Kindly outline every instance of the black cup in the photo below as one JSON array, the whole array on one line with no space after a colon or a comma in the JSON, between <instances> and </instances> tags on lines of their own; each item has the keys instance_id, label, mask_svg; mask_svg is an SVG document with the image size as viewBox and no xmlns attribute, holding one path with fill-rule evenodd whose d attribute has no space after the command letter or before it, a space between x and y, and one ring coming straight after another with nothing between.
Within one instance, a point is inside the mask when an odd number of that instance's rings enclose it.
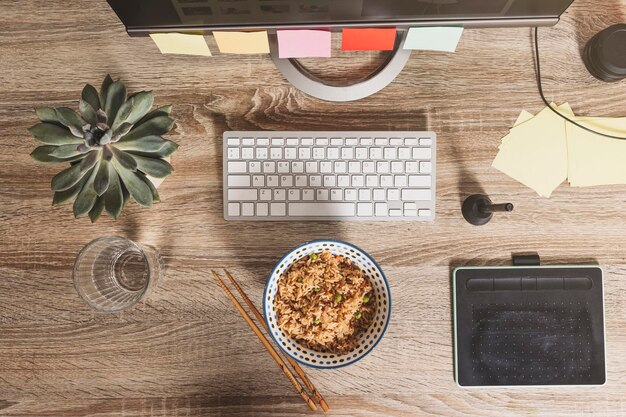
<instances>
[{"instance_id":1,"label":"black cup","mask_svg":"<svg viewBox=\"0 0 626 417\"><path fill-rule=\"evenodd\" d=\"M616 82L626 78L626 24L616 24L596 34L587 44L583 53L583 59L588 70L594 77L602 81L609 82Z\"/></svg>"}]
</instances>

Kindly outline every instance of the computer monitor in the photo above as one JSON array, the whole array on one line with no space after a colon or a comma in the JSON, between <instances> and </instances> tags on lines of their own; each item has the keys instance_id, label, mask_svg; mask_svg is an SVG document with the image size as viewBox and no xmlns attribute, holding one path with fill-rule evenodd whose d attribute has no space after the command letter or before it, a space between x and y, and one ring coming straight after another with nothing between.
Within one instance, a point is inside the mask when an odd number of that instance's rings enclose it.
<instances>
[{"instance_id":1,"label":"computer monitor","mask_svg":"<svg viewBox=\"0 0 626 417\"><path fill-rule=\"evenodd\" d=\"M329 101L351 101L366 97L380 90L393 81L408 61L411 52L403 48L409 27L459 25L466 27L541 26L557 24L560 16L574 0L107 0L124 24L130 36L138 36L161 32L199 31L206 34L218 30L268 30L271 57L284 77L299 89L312 96ZM339 85L324 82L312 74L296 60L279 58L276 30L283 29L314 28L374 27L396 27L398 31L394 50L380 67L367 77Z\"/></svg>"}]
</instances>

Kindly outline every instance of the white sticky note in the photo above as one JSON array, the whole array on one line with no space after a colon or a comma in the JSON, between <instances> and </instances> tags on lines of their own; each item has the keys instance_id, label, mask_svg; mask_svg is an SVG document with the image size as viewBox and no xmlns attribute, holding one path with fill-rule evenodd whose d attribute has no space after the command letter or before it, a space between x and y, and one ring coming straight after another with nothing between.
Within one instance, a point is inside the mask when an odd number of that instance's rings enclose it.
<instances>
[{"instance_id":1,"label":"white sticky note","mask_svg":"<svg viewBox=\"0 0 626 417\"><path fill-rule=\"evenodd\" d=\"M453 26L447 27L414 27L410 28L404 45L404 49L419 50L425 50L451 52L455 52L463 31L463 27Z\"/></svg>"},{"instance_id":2,"label":"white sticky note","mask_svg":"<svg viewBox=\"0 0 626 417\"><path fill-rule=\"evenodd\" d=\"M203 36L199 34L163 33L150 34L150 35L162 54L179 54L205 56L212 56L207 44Z\"/></svg>"},{"instance_id":3,"label":"white sticky note","mask_svg":"<svg viewBox=\"0 0 626 417\"><path fill-rule=\"evenodd\" d=\"M567 178L568 172L567 138L565 128L565 121L546 107L533 118L519 125L510 132L506 141L501 148L492 165L495 168L536 191L540 196L547 197ZM568 114L569 106L564 105L558 109L572 118L574 114Z\"/></svg>"},{"instance_id":4,"label":"white sticky note","mask_svg":"<svg viewBox=\"0 0 626 417\"><path fill-rule=\"evenodd\" d=\"M221 53L240 54L246 54L269 53L269 43L267 33L267 31L259 31L255 32L213 32L216 42Z\"/></svg>"}]
</instances>

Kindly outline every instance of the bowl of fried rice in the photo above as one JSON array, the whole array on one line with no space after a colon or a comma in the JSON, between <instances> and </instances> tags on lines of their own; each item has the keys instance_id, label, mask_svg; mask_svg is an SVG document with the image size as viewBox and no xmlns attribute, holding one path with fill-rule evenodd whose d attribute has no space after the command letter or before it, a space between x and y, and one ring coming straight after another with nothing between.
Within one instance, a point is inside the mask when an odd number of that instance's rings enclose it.
<instances>
[{"instance_id":1,"label":"bowl of fried rice","mask_svg":"<svg viewBox=\"0 0 626 417\"><path fill-rule=\"evenodd\" d=\"M391 315L391 295L387 280L380 266L363 250L346 242L327 240L319 240L304 244L290 251L275 266L265 287L263 305L265 318L270 334L280 348L293 359L305 365L320 368L338 368L354 363L369 354L383 337Z\"/></svg>"}]
</instances>

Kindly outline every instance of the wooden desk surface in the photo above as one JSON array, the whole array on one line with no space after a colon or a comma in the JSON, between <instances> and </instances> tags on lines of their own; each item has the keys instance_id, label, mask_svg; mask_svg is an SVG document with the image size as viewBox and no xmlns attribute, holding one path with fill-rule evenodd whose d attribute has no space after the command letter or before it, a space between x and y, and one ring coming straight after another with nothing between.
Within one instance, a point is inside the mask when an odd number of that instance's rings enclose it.
<instances>
[{"instance_id":1,"label":"wooden desk surface","mask_svg":"<svg viewBox=\"0 0 626 417\"><path fill-rule=\"evenodd\" d=\"M0 265L0 416L294 416L307 413L306 407L207 272L225 266L240 277L244 288L259 305L265 278L282 253L304 241L325 237L342 239L363 247L377 259L389 276L395 309L386 337L370 356L356 365L333 371L307 371L338 416L418 416L593 415L624 416L626 412L626 188L621 186L574 189L564 184L547 200L490 167L501 139L523 108L537 113L542 107L535 84L529 29L467 30L456 54L415 52L405 70L391 86L373 97L350 104L321 103L289 87L267 56L217 56L213 58L162 56L149 38L131 39L104 0L24 2L3 0L0 15ZM226 223L222 217L222 132L236 130L432 130L438 133L437 218L436 223ZM509 264L511 252L538 251L545 263L596 261L606 267L606 323L608 383L602 387L462 390L454 384L451 321L450 270L457 265ZM87 219L74 220L69 206L51 207L50 179L61 167L36 164L28 155L36 145L25 129L35 123L34 106L75 106L84 82L99 83L106 73L125 79L130 90L153 89L158 104L172 103L177 124L171 137L182 146L172 161L176 171L161 187L162 202L149 211L131 203L117 223L105 217L92 226ZM578 52L593 34L610 24L626 21L626 0L578 0L555 28L540 29L547 96L558 102L569 100L576 113L625 116L626 82L606 85L587 74ZM160 247L168 268L166 278L145 304L121 314L97 314L81 303L71 284L71 268L76 254L89 240L106 235L120 235ZM516 205L513 213L496 217L490 225L477 229L463 222L459 208L464 196L480 191ZM342 54L332 59L308 62L333 77L365 73L380 60L378 53Z\"/></svg>"}]
</instances>

